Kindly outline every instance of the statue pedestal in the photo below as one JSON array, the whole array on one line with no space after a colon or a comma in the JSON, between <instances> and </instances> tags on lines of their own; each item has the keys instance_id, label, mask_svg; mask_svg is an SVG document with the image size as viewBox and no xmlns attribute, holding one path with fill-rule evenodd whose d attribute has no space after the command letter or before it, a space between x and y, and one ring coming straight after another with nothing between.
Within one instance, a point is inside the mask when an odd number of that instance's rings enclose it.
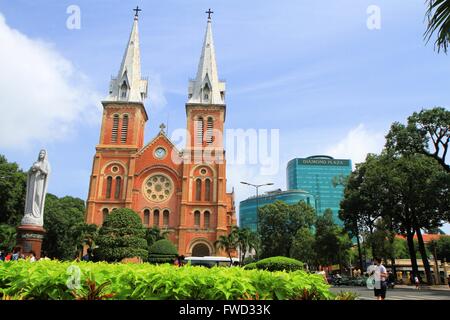
<instances>
[{"instance_id":1,"label":"statue pedestal","mask_svg":"<svg viewBox=\"0 0 450 320\"><path fill-rule=\"evenodd\" d=\"M46 231L43 227L34 225L22 225L17 228L17 239L18 245L22 248L22 252L25 256L29 256L33 250L35 254L37 259L39 259L41 255L41 248L44 235Z\"/></svg>"}]
</instances>

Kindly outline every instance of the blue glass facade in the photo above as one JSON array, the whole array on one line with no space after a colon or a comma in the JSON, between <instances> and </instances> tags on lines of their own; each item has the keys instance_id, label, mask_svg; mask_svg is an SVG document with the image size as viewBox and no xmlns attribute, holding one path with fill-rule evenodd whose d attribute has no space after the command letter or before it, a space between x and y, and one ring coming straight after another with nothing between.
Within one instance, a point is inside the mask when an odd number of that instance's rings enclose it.
<instances>
[{"instance_id":1,"label":"blue glass facade","mask_svg":"<svg viewBox=\"0 0 450 320\"><path fill-rule=\"evenodd\" d=\"M338 219L338 214L340 203L343 197L344 186L340 184L334 185L332 180L339 181L339 177L345 177L351 174L352 168L351 160L347 159L334 159L328 156L314 156L306 158L297 158L290 161L287 166L287 179L288 189L300 189L305 190L314 195L316 203L316 209L318 213L322 213L329 207L333 212L333 216L336 223L342 225L342 222Z\"/></svg>"},{"instance_id":2,"label":"blue glass facade","mask_svg":"<svg viewBox=\"0 0 450 320\"><path fill-rule=\"evenodd\" d=\"M277 190L261 195L257 199L256 197L252 197L240 202L239 209L239 226L242 228L247 227L253 231L257 231L257 205L260 207L274 202L278 200L284 201L288 204L295 204L302 201L314 207L315 203L314 195L302 190L291 190L285 191Z\"/></svg>"}]
</instances>

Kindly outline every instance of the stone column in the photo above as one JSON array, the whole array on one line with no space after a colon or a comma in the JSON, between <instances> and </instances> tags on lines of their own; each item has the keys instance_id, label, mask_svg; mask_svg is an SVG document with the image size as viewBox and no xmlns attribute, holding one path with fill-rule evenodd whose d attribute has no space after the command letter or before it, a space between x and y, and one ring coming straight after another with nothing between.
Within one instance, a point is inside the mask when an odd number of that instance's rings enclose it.
<instances>
[{"instance_id":1,"label":"stone column","mask_svg":"<svg viewBox=\"0 0 450 320\"><path fill-rule=\"evenodd\" d=\"M31 255L31 251L35 253L36 259L40 259L41 255L41 248L44 235L46 231L43 227L34 225L22 225L17 228L17 238L18 246L22 247L22 252L26 257Z\"/></svg>"}]
</instances>

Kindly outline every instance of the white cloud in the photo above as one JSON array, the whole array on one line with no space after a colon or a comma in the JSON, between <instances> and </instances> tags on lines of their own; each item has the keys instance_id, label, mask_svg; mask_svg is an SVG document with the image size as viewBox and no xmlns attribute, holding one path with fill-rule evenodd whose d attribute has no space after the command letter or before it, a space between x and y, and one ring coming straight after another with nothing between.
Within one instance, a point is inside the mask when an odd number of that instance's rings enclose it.
<instances>
[{"instance_id":1,"label":"white cloud","mask_svg":"<svg viewBox=\"0 0 450 320\"><path fill-rule=\"evenodd\" d=\"M37 142L48 142L63 139L73 132L77 123L98 122L100 109L99 101L103 97L90 88L88 79L79 71L50 44L39 40L31 39L20 32L9 27L4 18L0 13L0 69L3 75L0 79L1 92L0 97L0 147L9 148L22 148Z\"/></svg>"},{"instance_id":2,"label":"white cloud","mask_svg":"<svg viewBox=\"0 0 450 320\"><path fill-rule=\"evenodd\" d=\"M368 153L380 153L384 145L384 133L369 131L364 124L360 124L355 128L351 129L345 137L336 144L327 149L326 155L327 154L336 158L347 158L352 160L353 166L356 164L364 161Z\"/></svg>"}]
</instances>

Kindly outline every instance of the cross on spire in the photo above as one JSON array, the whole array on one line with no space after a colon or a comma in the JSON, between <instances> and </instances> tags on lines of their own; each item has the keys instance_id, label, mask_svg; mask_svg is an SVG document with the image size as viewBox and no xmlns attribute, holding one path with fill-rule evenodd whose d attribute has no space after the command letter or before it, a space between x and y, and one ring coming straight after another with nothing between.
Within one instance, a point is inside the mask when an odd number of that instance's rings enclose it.
<instances>
[{"instance_id":1,"label":"cross on spire","mask_svg":"<svg viewBox=\"0 0 450 320\"><path fill-rule=\"evenodd\" d=\"M211 14L215 13L212 11L211 10L209 7L208 11L204 12L208 14L208 20L211 20Z\"/></svg>"},{"instance_id":2,"label":"cross on spire","mask_svg":"<svg viewBox=\"0 0 450 320\"><path fill-rule=\"evenodd\" d=\"M135 11L135 17L137 18L139 14L140 11L142 11L142 8L141 10L138 6L134 9L132 10Z\"/></svg>"},{"instance_id":3,"label":"cross on spire","mask_svg":"<svg viewBox=\"0 0 450 320\"><path fill-rule=\"evenodd\" d=\"M164 123L163 123L159 126L160 128L160 132L163 133L165 132L166 125L165 127Z\"/></svg>"}]
</instances>

